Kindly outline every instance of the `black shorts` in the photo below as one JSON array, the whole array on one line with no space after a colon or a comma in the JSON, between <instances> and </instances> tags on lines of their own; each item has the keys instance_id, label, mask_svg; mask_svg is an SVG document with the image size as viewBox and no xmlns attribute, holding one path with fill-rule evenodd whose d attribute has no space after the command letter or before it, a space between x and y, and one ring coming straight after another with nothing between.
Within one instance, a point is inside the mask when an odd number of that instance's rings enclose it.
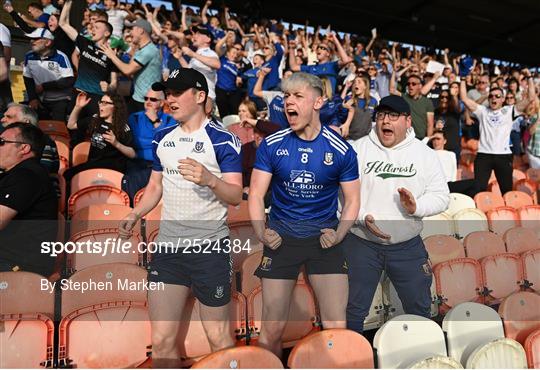
<instances>
[{"instance_id":1,"label":"black shorts","mask_svg":"<svg viewBox=\"0 0 540 370\"><path fill-rule=\"evenodd\" d=\"M213 251L210 253L184 253L180 251L175 253L170 252L164 253L153 253L151 262L148 267L148 282L162 282L166 284L182 285L191 288L194 296L204 305L214 307L220 307L229 303L231 298L232 262L229 253Z\"/></svg>"},{"instance_id":2,"label":"black shorts","mask_svg":"<svg viewBox=\"0 0 540 370\"><path fill-rule=\"evenodd\" d=\"M315 274L347 274L347 267L342 247L343 242L333 247L327 249L323 249L320 244L320 236L307 238L283 238L282 243L275 251L265 246L263 253L263 257L259 266L254 274L260 278L297 280L301 267L305 264L305 270L308 275Z\"/></svg>"}]
</instances>

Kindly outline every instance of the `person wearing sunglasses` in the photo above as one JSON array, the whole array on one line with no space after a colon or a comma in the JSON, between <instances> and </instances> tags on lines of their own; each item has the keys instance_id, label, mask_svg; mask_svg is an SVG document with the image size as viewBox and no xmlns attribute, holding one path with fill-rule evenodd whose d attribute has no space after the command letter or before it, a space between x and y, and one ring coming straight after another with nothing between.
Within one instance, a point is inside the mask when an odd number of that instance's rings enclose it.
<instances>
[{"instance_id":1,"label":"person wearing sunglasses","mask_svg":"<svg viewBox=\"0 0 540 370\"><path fill-rule=\"evenodd\" d=\"M510 136L514 121L536 97L535 86L529 71L526 70L528 77L528 99L524 99L516 105L503 106L505 100L503 90L499 88L492 89L488 95L488 108L467 96L466 85L463 77L460 86L460 97L465 105L479 121L480 134L478 151L474 165L475 179L477 180L480 191L486 191L492 170L494 172L502 194L512 190L513 180L513 158L510 143Z\"/></svg>"},{"instance_id":2,"label":"person wearing sunglasses","mask_svg":"<svg viewBox=\"0 0 540 370\"><path fill-rule=\"evenodd\" d=\"M45 135L39 128L30 124L20 122L9 124L0 135L0 168L6 172L0 178L0 246L0 271L25 271L37 273L47 277L54 271L54 258L41 252L41 243L45 241L55 241L57 232L58 200L53 184L45 167L40 164L40 159L45 143Z\"/></svg>"},{"instance_id":3,"label":"person wearing sunglasses","mask_svg":"<svg viewBox=\"0 0 540 370\"><path fill-rule=\"evenodd\" d=\"M127 158L135 158L136 153L133 147L133 136L128 121L127 109L123 97L109 92L98 101L99 110L97 116L79 119L80 112L90 103L90 99L85 93L80 93L77 98L74 109L70 114L67 126L68 130L76 130L86 138L90 139L90 149L87 162L77 165L66 170L63 175L68 183L74 175L85 170L95 168L106 168L125 173Z\"/></svg>"},{"instance_id":4,"label":"person wearing sunglasses","mask_svg":"<svg viewBox=\"0 0 540 370\"><path fill-rule=\"evenodd\" d=\"M176 122L173 117L163 111L165 103L165 97L163 91L155 91L151 88L149 88L144 98L144 110L129 115L128 124L131 130L133 138L133 147L136 153L136 158L128 159L126 171L122 183L122 188L129 196L132 201L136 192L147 185L151 172L151 167L153 159L152 146L152 141L156 132L167 127L174 126Z\"/></svg>"},{"instance_id":5,"label":"person wearing sunglasses","mask_svg":"<svg viewBox=\"0 0 540 370\"><path fill-rule=\"evenodd\" d=\"M423 226L422 218L441 213L449 207L449 191L444 173L436 153L416 138L412 125L411 108L403 97L389 95L381 100L376 110L376 126L370 133L352 144L356 152L361 177L360 193L361 205L356 224L351 228L352 240L344 244L349 276L349 302L347 310L347 328L361 333L383 270L389 276L399 295L406 313L430 318L432 273L427 253L420 234Z\"/></svg>"},{"instance_id":6,"label":"person wearing sunglasses","mask_svg":"<svg viewBox=\"0 0 540 370\"><path fill-rule=\"evenodd\" d=\"M438 105L434 112L436 124L435 130L442 130L446 136L444 149L455 153L455 162L460 156L461 149L460 138L460 119L464 108L462 103L459 100L457 95L452 95L458 92L455 88L450 90L443 90L440 95ZM444 123L442 127L438 127L437 123L442 121Z\"/></svg>"},{"instance_id":7,"label":"person wearing sunglasses","mask_svg":"<svg viewBox=\"0 0 540 370\"><path fill-rule=\"evenodd\" d=\"M349 63L353 60L346 52L335 33L331 33L327 36L327 40L320 43L317 48L317 57L318 63L315 65L299 65L296 60L294 50L289 50L289 60L290 68L293 72L300 71L313 74L319 77L327 77L331 82L333 93L336 91L337 79L340 68ZM330 42L334 44L338 55L338 61L332 61L333 53L330 46Z\"/></svg>"}]
</instances>

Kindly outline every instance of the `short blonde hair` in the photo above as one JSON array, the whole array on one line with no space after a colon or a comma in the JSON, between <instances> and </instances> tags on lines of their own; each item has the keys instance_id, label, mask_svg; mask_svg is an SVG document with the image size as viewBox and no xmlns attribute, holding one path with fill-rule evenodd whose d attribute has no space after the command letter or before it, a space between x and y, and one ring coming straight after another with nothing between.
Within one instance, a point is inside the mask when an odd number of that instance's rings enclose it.
<instances>
[{"instance_id":1,"label":"short blonde hair","mask_svg":"<svg viewBox=\"0 0 540 370\"><path fill-rule=\"evenodd\" d=\"M321 79L314 75L308 73L302 72L295 72L287 79L282 81L282 91L286 93L301 87L307 86L317 93L319 97L322 96L324 89Z\"/></svg>"}]
</instances>

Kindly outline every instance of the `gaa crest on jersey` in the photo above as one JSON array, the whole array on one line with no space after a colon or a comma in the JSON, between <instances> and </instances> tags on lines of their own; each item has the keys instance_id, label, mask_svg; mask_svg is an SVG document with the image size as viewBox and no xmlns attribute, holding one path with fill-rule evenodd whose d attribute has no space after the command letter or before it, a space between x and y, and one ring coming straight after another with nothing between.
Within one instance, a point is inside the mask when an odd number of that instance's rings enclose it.
<instances>
[{"instance_id":1,"label":"gaa crest on jersey","mask_svg":"<svg viewBox=\"0 0 540 370\"><path fill-rule=\"evenodd\" d=\"M195 143L195 146L192 152L199 153L204 153L204 142L201 142L199 141Z\"/></svg>"},{"instance_id":2,"label":"gaa crest on jersey","mask_svg":"<svg viewBox=\"0 0 540 370\"><path fill-rule=\"evenodd\" d=\"M264 271L270 271L271 263L272 263L272 259L269 257L264 256L261 261L259 268Z\"/></svg>"},{"instance_id":3,"label":"gaa crest on jersey","mask_svg":"<svg viewBox=\"0 0 540 370\"><path fill-rule=\"evenodd\" d=\"M326 165L332 165L333 163L333 153L331 152L325 152L324 161L322 162Z\"/></svg>"},{"instance_id":4,"label":"gaa crest on jersey","mask_svg":"<svg viewBox=\"0 0 540 370\"><path fill-rule=\"evenodd\" d=\"M53 62L48 62L48 70L55 72L59 72L59 68L58 64L57 64Z\"/></svg>"},{"instance_id":5,"label":"gaa crest on jersey","mask_svg":"<svg viewBox=\"0 0 540 370\"><path fill-rule=\"evenodd\" d=\"M214 296L215 298L219 299L223 298L224 294L224 287L222 286L217 286L216 288L216 292Z\"/></svg>"}]
</instances>

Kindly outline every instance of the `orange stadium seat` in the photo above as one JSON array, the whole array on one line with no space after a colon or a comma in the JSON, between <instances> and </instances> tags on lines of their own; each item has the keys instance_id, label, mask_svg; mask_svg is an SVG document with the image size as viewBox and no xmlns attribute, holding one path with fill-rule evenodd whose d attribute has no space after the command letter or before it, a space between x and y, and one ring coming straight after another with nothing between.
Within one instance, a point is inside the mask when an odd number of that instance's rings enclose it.
<instances>
[{"instance_id":1,"label":"orange stadium seat","mask_svg":"<svg viewBox=\"0 0 540 370\"><path fill-rule=\"evenodd\" d=\"M49 289L41 289L41 281L44 277L34 273L18 271L20 272L0 272L0 368L29 368L52 367L53 363L54 343L54 294Z\"/></svg>"},{"instance_id":2,"label":"orange stadium seat","mask_svg":"<svg viewBox=\"0 0 540 370\"><path fill-rule=\"evenodd\" d=\"M540 183L540 169L529 168L526 172L526 178L533 181L533 182Z\"/></svg>"},{"instance_id":3,"label":"orange stadium seat","mask_svg":"<svg viewBox=\"0 0 540 370\"><path fill-rule=\"evenodd\" d=\"M121 204L92 204L87 207L80 209L71 216L71 223L70 236L81 232L97 229L112 228L118 228L120 221L126 217L133 209L129 207ZM137 226L133 229L137 230Z\"/></svg>"},{"instance_id":4,"label":"orange stadium seat","mask_svg":"<svg viewBox=\"0 0 540 370\"><path fill-rule=\"evenodd\" d=\"M89 154L90 148L90 143L89 141L85 141L78 144L73 148L72 153L72 166L74 166L87 162Z\"/></svg>"},{"instance_id":5,"label":"orange stadium seat","mask_svg":"<svg viewBox=\"0 0 540 370\"><path fill-rule=\"evenodd\" d=\"M460 303L469 301L474 302L483 303L483 298L481 295L483 284L481 267L479 262L471 258L461 258L443 262L434 266L433 270L436 283L436 291L439 302L439 312L443 315L450 309Z\"/></svg>"},{"instance_id":6,"label":"orange stadium seat","mask_svg":"<svg viewBox=\"0 0 540 370\"><path fill-rule=\"evenodd\" d=\"M178 335L178 343L181 355L183 366L189 366L212 352L205 333L200 316L199 303L195 298L191 297L186 304L181 320L180 331ZM230 324L231 334L239 344L245 338L246 330L246 298L241 294L234 292L231 297L230 312Z\"/></svg>"},{"instance_id":7,"label":"orange stadium seat","mask_svg":"<svg viewBox=\"0 0 540 370\"><path fill-rule=\"evenodd\" d=\"M143 256L139 254L137 247L141 240L139 234L134 232L132 236L129 240L119 239L118 228L105 228L77 233L71 237L70 241L74 243L85 243L81 250L81 253L67 253L67 268L71 271L78 271L91 266L110 263L119 263L142 264L143 260ZM87 241L93 246L99 247L102 253L96 253L96 249L91 252L86 249Z\"/></svg>"},{"instance_id":8,"label":"orange stadium seat","mask_svg":"<svg viewBox=\"0 0 540 370\"><path fill-rule=\"evenodd\" d=\"M476 194L474 198L476 204L476 208L480 209L481 211L485 213L496 208L501 207L505 205L504 199L499 195L495 194L491 192L481 192Z\"/></svg>"},{"instance_id":9,"label":"orange stadium seat","mask_svg":"<svg viewBox=\"0 0 540 370\"><path fill-rule=\"evenodd\" d=\"M93 186L109 186L121 189L123 173L114 170L102 168L95 168L82 171L73 176L71 183L71 195L85 188Z\"/></svg>"},{"instance_id":10,"label":"orange stadium seat","mask_svg":"<svg viewBox=\"0 0 540 370\"><path fill-rule=\"evenodd\" d=\"M519 255L511 253L504 253L491 256L484 257L480 262L482 269L482 274L484 285L485 303L489 305L494 305L500 303L505 298L515 292L520 291L523 280L523 270Z\"/></svg>"},{"instance_id":11,"label":"orange stadium seat","mask_svg":"<svg viewBox=\"0 0 540 370\"><path fill-rule=\"evenodd\" d=\"M350 368L357 369L369 369L374 368L373 350L368 340L361 335L353 331L345 329L330 329L319 332L313 333L302 339L295 345L290 354L288 360L288 367L292 369L315 369L319 368L338 369Z\"/></svg>"},{"instance_id":12,"label":"orange stadium seat","mask_svg":"<svg viewBox=\"0 0 540 370\"><path fill-rule=\"evenodd\" d=\"M524 274L524 285L529 288L540 294L540 249L530 251L526 252L521 255L521 260L523 268Z\"/></svg>"},{"instance_id":13,"label":"orange stadium seat","mask_svg":"<svg viewBox=\"0 0 540 370\"><path fill-rule=\"evenodd\" d=\"M242 144L245 144L254 141L254 135L253 128L251 127L245 127L243 126L239 123L235 123L227 127L227 129L231 132L235 134L240 140Z\"/></svg>"},{"instance_id":14,"label":"orange stadium seat","mask_svg":"<svg viewBox=\"0 0 540 370\"><path fill-rule=\"evenodd\" d=\"M473 258L479 260L484 257L498 254L506 252L505 244L501 236L488 231L476 231L478 232L473 232L466 236L463 242L467 257Z\"/></svg>"},{"instance_id":15,"label":"orange stadium seat","mask_svg":"<svg viewBox=\"0 0 540 370\"><path fill-rule=\"evenodd\" d=\"M298 281L294 289L290 307L288 320L282 338L282 344L285 349L294 346L296 342L312 332L317 330L318 320L317 308L313 291L305 282ZM252 339L260 334L262 311L262 289L259 285L248 297L248 320L249 334Z\"/></svg>"},{"instance_id":16,"label":"orange stadium seat","mask_svg":"<svg viewBox=\"0 0 540 370\"><path fill-rule=\"evenodd\" d=\"M227 221L230 231L229 235L232 243L237 243L242 247L235 252L230 254L233 261L233 270L239 272L243 262L248 256L250 254L263 249L263 245L258 240L255 235L250 219L247 201L243 200L238 206L229 206L228 209Z\"/></svg>"},{"instance_id":17,"label":"orange stadium seat","mask_svg":"<svg viewBox=\"0 0 540 370\"><path fill-rule=\"evenodd\" d=\"M161 200L157 206L144 216L144 222L145 228L144 226L146 240L149 242L154 241L158 234L161 220L162 206Z\"/></svg>"},{"instance_id":18,"label":"orange stadium seat","mask_svg":"<svg viewBox=\"0 0 540 370\"><path fill-rule=\"evenodd\" d=\"M240 346L238 347L230 348L213 353L205 357L194 364L190 369L258 369L282 369L283 365L280 359L271 352L262 348L255 346Z\"/></svg>"},{"instance_id":19,"label":"orange stadium seat","mask_svg":"<svg viewBox=\"0 0 540 370\"><path fill-rule=\"evenodd\" d=\"M523 207L518 210L518 215L520 222L523 227L534 229L540 231L540 206L536 205L532 205L534 206L529 206Z\"/></svg>"},{"instance_id":20,"label":"orange stadium seat","mask_svg":"<svg viewBox=\"0 0 540 370\"><path fill-rule=\"evenodd\" d=\"M138 191L137 192L134 197L133 202L134 206L136 206L140 201L141 200L145 190L145 188L143 188Z\"/></svg>"},{"instance_id":21,"label":"orange stadium seat","mask_svg":"<svg viewBox=\"0 0 540 370\"><path fill-rule=\"evenodd\" d=\"M98 186L93 186L84 188L74 193L69 197L68 204L68 215L72 215L80 209L96 204L117 204L127 206L129 206L130 203L128 194L118 188L106 185L100 185Z\"/></svg>"},{"instance_id":22,"label":"orange stadium seat","mask_svg":"<svg viewBox=\"0 0 540 370\"><path fill-rule=\"evenodd\" d=\"M506 206L511 207L518 209L525 206L533 205L533 199L528 194L521 191L508 191L503 197Z\"/></svg>"},{"instance_id":23,"label":"orange stadium seat","mask_svg":"<svg viewBox=\"0 0 540 370\"><path fill-rule=\"evenodd\" d=\"M69 147L65 142L57 140L55 142L57 149L57 151L59 158L60 165L58 173L61 175L65 170L65 169L69 168L69 162L70 156Z\"/></svg>"},{"instance_id":24,"label":"orange stadium seat","mask_svg":"<svg viewBox=\"0 0 540 370\"><path fill-rule=\"evenodd\" d=\"M532 369L540 369L540 329L534 331L526 338L524 346L526 353L527 357L528 367Z\"/></svg>"},{"instance_id":25,"label":"orange stadium seat","mask_svg":"<svg viewBox=\"0 0 540 370\"><path fill-rule=\"evenodd\" d=\"M68 139L70 138L66 123L62 121L50 120L39 120L38 125L41 130L52 138L55 137L63 137Z\"/></svg>"},{"instance_id":26,"label":"orange stadium seat","mask_svg":"<svg viewBox=\"0 0 540 370\"><path fill-rule=\"evenodd\" d=\"M117 368L136 367L147 360L148 347L151 343L149 318L146 303L146 290L141 288L132 290L123 288L122 284L145 284L147 275L146 270L134 265L119 263L112 263L87 268L74 274L67 283L73 286L94 283L103 285L104 290L92 290L84 292L80 289L65 289L62 294L62 319L60 323L59 350L59 365L80 368Z\"/></svg>"},{"instance_id":27,"label":"orange stadium seat","mask_svg":"<svg viewBox=\"0 0 540 370\"><path fill-rule=\"evenodd\" d=\"M495 180L489 182L487 190L490 192L499 196L502 196L502 191L501 193L500 187L497 181Z\"/></svg>"},{"instance_id":28,"label":"orange stadium seat","mask_svg":"<svg viewBox=\"0 0 540 370\"><path fill-rule=\"evenodd\" d=\"M505 241L505 242L508 253L513 253L520 254L535 249L540 248L540 244L536 236L536 233L532 229L521 227L518 227L507 230L502 239Z\"/></svg>"},{"instance_id":29,"label":"orange stadium seat","mask_svg":"<svg viewBox=\"0 0 540 370\"><path fill-rule=\"evenodd\" d=\"M503 320L506 338L514 339L523 345L528 335L540 327L540 310L537 308L540 307L540 295L532 292L525 292L521 291L513 294L504 299L498 309L499 314Z\"/></svg>"},{"instance_id":30,"label":"orange stadium seat","mask_svg":"<svg viewBox=\"0 0 540 370\"><path fill-rule=\"evenodd\" d=\"M490 231L494 232L500 235L504 235L506 231L514 227L518 226L519 222L517 211L511 207L501 207L488 211L487 214L488 222Z\"/></svg>"},{"instance_id":31,"label":"orange stadium seat","mask_svg":"<svg viewBox=\"0 0 540 370\"><path fill-rule=\"evenodd\" d=\"M529 195L533 200L535 205L536 203L537 205L537 198L538 184L534 181L527 179L521 179L523 180L519 180L514 184L513 189L516 191L520 191L525 193Z\"/></svg>"},{"instance_id":32,"label":"orange stadium seat","mask_svg":"<svg viewBox=\"0 0 540 370\"><path fill-rule=\"evenodd\" d=\"M248 296L254 290L261 285L260 277L254 276L254 273L258 267L260 263L263 256L263 251L257 251L250 254L243 261L240 273L240 284L239 291Z\"/></svg>"},{"instance_id":33,"label":"orange stadium seat","mask_svg":"<svg viewBox=\"0 0 540 370\"><path fill-rule=\"evenodd\" d=\"M485 231L489 230L487 217L482 211L476 208L469 208L467 209L463 209L455 214L453 217L454 229L456 238L460 240L464 238L471 233L477 231Z\"/></svg>"},{"instance_id":34,"label":"orange stadium seat","mask_svg":"<svg viewBox=\"0 0 540 370\"><path fill-rule=\"evenodd\" d=\"M429 255L430 260L433 265L453 259L457 258L461 258L465 257L465 253L464 248L460 241L450 236L442 235L434 235L424 239L424 243Z\"/></svg>"},{"instance_id":35,"label":"orange stadium seat","mask_svg":"<svg viewBox=\"0 0 540 370\"><path fill-rule=\"evenodd\" d=\"M513 183L517 182L519 180L525 179L527 178L525 173L522 171L518 169L513 169Z\"/></svg>"}]
</instances>

